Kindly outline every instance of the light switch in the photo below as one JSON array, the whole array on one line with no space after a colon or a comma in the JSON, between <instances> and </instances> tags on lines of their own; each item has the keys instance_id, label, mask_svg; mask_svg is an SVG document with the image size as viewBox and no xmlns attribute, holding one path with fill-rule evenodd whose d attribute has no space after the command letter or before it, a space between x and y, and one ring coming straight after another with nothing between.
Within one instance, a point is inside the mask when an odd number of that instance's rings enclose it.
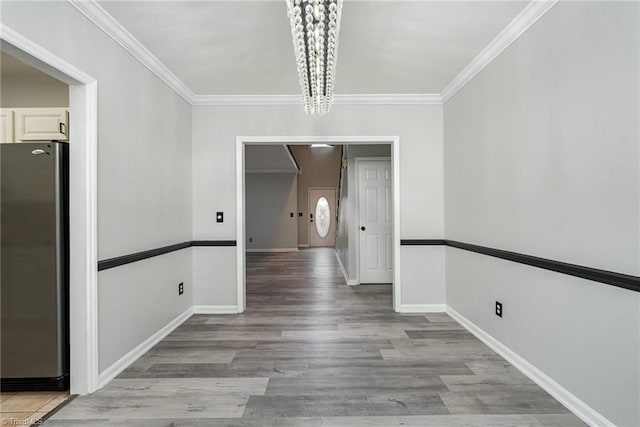
<instances>
[{"instance_id":1,"label":"light switch","mask_svg":"<svg viewBox=\"0 0 640 427\"><path fill-rule=\"evenodd\" d=\"M218 223L222 223L223 221L224 216L223 212L216 212L216 222Z\"/></svg>"}]
</instances>

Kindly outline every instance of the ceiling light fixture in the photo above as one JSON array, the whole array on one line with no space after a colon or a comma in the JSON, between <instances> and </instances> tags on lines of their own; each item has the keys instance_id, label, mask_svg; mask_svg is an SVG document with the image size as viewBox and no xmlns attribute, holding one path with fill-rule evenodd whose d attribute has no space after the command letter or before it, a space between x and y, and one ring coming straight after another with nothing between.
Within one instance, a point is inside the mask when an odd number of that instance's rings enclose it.
<instances>
[{"instance_id":1,"label":"ceiling light fixture","mask_svg":"<svg viewBox=\"0 0 640 427\"><path fill-rule=\"evenodd\" d=\"M341 16L342 0L286 0L291 27L295 54L305 110L307 114L316 115L322 115L329 112L333 99L333 90L337 60L338 40Z\"/></svg>"}]
</instances>

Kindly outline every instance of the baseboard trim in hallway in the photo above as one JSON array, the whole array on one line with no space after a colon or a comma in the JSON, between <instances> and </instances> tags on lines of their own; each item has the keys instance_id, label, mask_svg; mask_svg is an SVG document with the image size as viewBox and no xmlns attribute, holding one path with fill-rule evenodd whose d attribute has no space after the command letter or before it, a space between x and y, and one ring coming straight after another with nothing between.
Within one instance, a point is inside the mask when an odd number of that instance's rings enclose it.
<instances>
[{"instance_id":1,"label":"baseboard trim in hallway","mask_svg":"<svg viewBox=\"0 0 640 427\"><path fill-rule=\"evenodd\" d=\"M615 427L615 424L610 421L572 393L556 382L521 356L516 353L491 335L449 306L446 306L446 312L455 320L485 344L501 356L513 366L537 384L554 398L586 423L593 426L598 426Z\"/></svg>"},{"instance_id":2,"label":"baseboard trim in hallway","mask_svg":"<svg viewBox=\"0 0 640 427\"><path fill-rule=\"evenodd\" d=\"M335 254L340 268L343 275L348 286L353 286L360 285L358 281L354 279L349 279L347 272L337 252Z\"/></svg>"},{"instance_id":3,"label":"baseboard trim in hallway","mask_svg":"<svg viewBox=\"0 0 640 427\"><path fill-rule=\"evenodd\" d=\"M190 307L159 330L134 348L114 363L99 374L99 389L103 387L139 358L183 323L194 313L194 308Z\"/></svg>"},{"instance_id":4,"label":"baseboard trim in hallway","mask_svg":"<svg viewBox=\"0 0 640 427\"><path fill-rule=\"evenodd\" d=\"M439 313L446 312L447 308L446 304L401 304L398 312L403 313Z\"/></svg>"},{"instance_id":5,"label":"baseboard trim in hallway","mask_svg":"<svg viewBox=\"0 0 640 427\"><path fill-rule=\"evenodd\" d=\"M238 307L234 305L197 305L193 307L193 314L238 314L239 312Z\"/></svg>"}]
</instances>

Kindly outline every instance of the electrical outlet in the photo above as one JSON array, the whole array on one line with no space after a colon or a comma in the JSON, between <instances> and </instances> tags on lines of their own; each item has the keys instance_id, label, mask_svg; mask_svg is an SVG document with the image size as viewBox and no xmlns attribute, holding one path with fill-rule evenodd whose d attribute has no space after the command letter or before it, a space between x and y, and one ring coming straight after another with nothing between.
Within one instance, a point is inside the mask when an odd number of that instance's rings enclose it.
<instances>
[{"instance_id":1,"label":"electrical outlet","mask_svg":"<svg viewBox=\"0 0 640 427\"><path fill-rule=\"evenodd\" d=\"M184 292L184 283L182 282L178 284L178 291L179 295L182 295Z\"/></svg>"},{"instance_id":2,"label":"electrical outlet","mask_svg":"<svg viewBox=\"0 0 640 427\"><path fill-rule=\"evenodd\" d=\"M251 236L249 239L250 244L252 241L253 243L253 239Z\"/></svg>"},{"instance_id":3,"label":"electrical outlet","mask_svg":"<svg viewBox=\"0 0 640 427\"><path fill-rule=\"evenodd\" d=\"M503 314L503 307L501 302L497 301L495 303L495 313L498 317L502 318Z\"/></svg>"}]
</instances>

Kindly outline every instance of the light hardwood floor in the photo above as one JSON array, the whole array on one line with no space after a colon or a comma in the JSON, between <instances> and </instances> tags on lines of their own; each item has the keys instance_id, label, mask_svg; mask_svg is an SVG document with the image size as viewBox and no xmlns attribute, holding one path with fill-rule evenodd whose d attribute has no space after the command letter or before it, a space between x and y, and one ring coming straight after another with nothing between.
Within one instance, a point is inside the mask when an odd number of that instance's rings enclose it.
<instances>
[{"instance_id":1,"label":"light hardwood floor","mask_svg":"<svg viewBox=\"0 0 640 427\"><path fill-rule=\"evenodd\" d=\"M237 315L194 315L104 388L92 395L77 398L46 422L47 426L358 426L580 426L585 425L550 396L445 314L410 315L393 313L391 306L391 287L387 285L347 286L338 266L334 250L314 249L296 253L252 254L247 255L247 312Z\"/></svg>"}]
</instances>

